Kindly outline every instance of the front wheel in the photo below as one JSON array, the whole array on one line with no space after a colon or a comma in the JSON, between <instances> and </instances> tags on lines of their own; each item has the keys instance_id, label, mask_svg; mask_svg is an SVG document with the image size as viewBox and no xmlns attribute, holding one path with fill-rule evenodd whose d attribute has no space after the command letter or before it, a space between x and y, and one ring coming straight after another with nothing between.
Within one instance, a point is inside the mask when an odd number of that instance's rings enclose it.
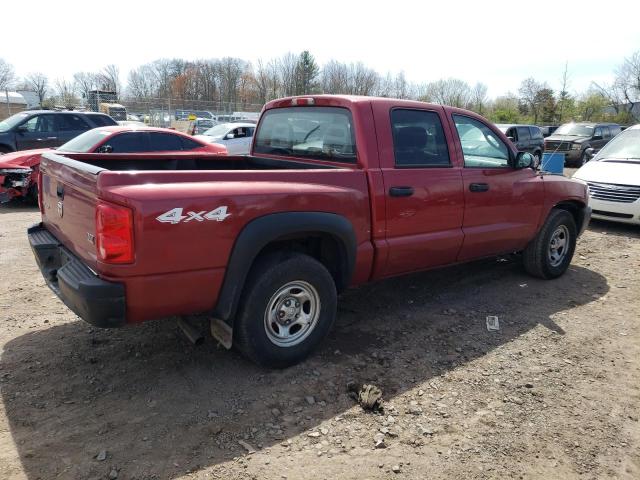
<instances>
[{"instance_id":1,"label":"front wheel","mask_svg":"<svg viewBox=\"0 0 640 480\"><path fill-rule=\"evenodd\" d=\"M580 167L586 164L589 160L586 150L582 152L578 165Z\"/></svg>"},{"instance_id":2,"label":"front wheel","mask_svg":"<svg viewBox=\"0 0 640 480\"><path fill-rule=\"evenodd\" d=\"M523 251L523 258L525 270L530 274L537 277L547 279L557 278L566 272L575 250L577 235L577 229L573 216L567 210L553 209L538 234Z\"/></svg>"},{"instance_id":3,"label":"front wheel","mask_svg":"<svg viewBox=\"0 0 640 480\"><path fill-rule=\"evenodd\" d=\"M324 265L308 255L276 253L263 258L253 267L242 296L238 314L234 324L234 345L243 353L257 364L273 368L283 368L296 364L308 356L328 333L334 321L336 313L337 295L334 280Z\"/></svg>"}]
</instances>

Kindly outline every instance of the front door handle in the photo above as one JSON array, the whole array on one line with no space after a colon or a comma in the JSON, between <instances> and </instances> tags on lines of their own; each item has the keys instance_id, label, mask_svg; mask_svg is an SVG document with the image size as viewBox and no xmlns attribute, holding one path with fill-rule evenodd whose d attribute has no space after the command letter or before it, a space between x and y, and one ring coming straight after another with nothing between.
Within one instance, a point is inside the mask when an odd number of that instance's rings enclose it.
<instances>
[{"instance_id":1,"label":"front door handle","mask_svg":"<svg viewBox=\"0 0 640 480\"><path fill-rule=\"evenodd\" d=\"M395 187L390 187L389 192L390 196L399 197L405 197L412 196L414 192L414 191L413 187L405 186L397 186Z\"/></svg>"},{"instance_id":2,"label":"front door handle","mask_svg":"<svg viewBox=\"0 0 640 480\"><path fill-rule=\"evenodd\" d=\"M469 190L472 192L487 192L489 189L489 185L486 183L471 183L469 186Z\"/></svg>"}]
</instances>

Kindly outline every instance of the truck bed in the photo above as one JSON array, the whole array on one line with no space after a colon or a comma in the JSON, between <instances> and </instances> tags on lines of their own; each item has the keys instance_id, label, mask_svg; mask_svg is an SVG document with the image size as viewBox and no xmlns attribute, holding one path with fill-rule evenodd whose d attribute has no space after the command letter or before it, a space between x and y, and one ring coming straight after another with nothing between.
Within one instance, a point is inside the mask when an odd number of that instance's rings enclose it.
<instances>
[{"instance_id":1,"label":"truck bed","mask_svg":"<svg viewBox=\"0 0 640 480\"><path fill-rule=\"evenodd\" d=\"M107 170L116 171L189 170L291 170L326 169L344 168L346 167L313 161L286 160L252 156L220 156L208 154L174 154L170 155L164 154L97 154L93 153L85 154L66 153L62 156L50 153L46 155L59 161L64 158L68 158L92 165Z\"/></svg>"}]
</instances>

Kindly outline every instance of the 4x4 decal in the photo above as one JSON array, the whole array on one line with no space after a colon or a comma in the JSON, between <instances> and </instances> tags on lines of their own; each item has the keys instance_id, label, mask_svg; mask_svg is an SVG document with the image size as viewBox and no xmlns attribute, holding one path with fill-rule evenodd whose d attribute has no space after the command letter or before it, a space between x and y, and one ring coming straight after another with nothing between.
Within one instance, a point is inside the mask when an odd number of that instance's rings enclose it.
<instances>
[{"instance_id":1,"label":"4x4 decal","mask_svg":"<svg viewBox=\"0 0 640 480\"><path fill-rule=\"evenodd\" d=\"M220 206L208 212L205 210L197 212L187 210L186 215L183 215L183 208L174 208L156 217L159 222L166 223L177 224L181 222L186 223L194 220L198 222L202 222L205 220L212 220L220 222L225 220L225 219L232 214L227 213L228 206Z\"/></svg>"}]
</instances>

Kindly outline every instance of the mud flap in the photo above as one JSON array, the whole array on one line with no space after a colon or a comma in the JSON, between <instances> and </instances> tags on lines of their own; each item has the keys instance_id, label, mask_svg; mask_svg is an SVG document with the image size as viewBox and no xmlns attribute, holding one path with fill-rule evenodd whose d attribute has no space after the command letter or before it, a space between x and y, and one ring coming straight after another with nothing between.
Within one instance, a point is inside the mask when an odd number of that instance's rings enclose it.
<instances>
[{"instance_id":1,"label":"mud flap","mask_svg":"<svg viewBox=\"0 0 640 480\"><path fill-rule=\"evenodd\" d=\"M222 320L212 317L210 320L210 327L211 335L222 345L227 349L231 349L232 343L233 329L229 324Z\"/></svg>"}]
</instances>

